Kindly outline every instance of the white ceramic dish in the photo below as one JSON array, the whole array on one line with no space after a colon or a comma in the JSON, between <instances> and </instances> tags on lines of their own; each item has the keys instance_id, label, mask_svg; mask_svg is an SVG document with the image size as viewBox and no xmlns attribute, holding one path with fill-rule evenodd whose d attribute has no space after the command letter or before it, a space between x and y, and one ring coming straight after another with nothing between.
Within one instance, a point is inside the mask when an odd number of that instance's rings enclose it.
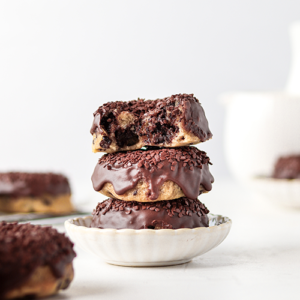
<instances>
[{"instance_id":1,"label":"white ceramic dish","mask_svg":"<svg viewBox=\"0 0 300 300\"><path fill-rule=\"evenodd\" d=\"M300 209L300 179L277 179L265 177L258 177L250 181L251 189L253 189L263 198L283 206Z\"/></svg>"},{"instance_id":2,"label":"white ceramic dish","mask_svg":"<svg viewBox=\"0 0 300 300\"><path fill-rule=\"evenodd\" d=\"M226 108L226 115L224 128L225 154L230 169L237 180L246 182L259 174L271 174L273 170L274 165L279 157L296 153L300 153L300 120L299 116L300 106L300 96L295 96L282 92L237 92L223 95L222 100Z\"/></svg>"},{"instance_id":3,"label":"white ceramic dish","mask_svg":"<svg viewBox=\"0 0 300 300\"><path fill-rule=\"evenodd\" d=\"M104 259L107 263L124 266L162 266L179 264L188 262L195 257L203 254L219 245L226 237L230 230L232 222L229 218L218 215L213 215L209 214L210 227L206 228L205 227L190 229L176 229L178 230L166 229L155 230L147 229L136 230L130 229L123 229L119 230L113 229L105 229L89 228L92 216L70 219L65 222L65 227L69 236L79 247Z\"/></svg>"}]
</instances>

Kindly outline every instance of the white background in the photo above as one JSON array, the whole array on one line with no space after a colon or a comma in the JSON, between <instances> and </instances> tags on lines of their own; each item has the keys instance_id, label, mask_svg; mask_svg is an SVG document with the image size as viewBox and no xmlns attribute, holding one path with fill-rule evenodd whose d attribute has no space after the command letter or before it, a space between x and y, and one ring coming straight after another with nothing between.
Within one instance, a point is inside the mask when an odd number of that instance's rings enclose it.
<instances>
[{"instance_id":1,"label":"white background","mask_svg":"<svg viewBox=\"0 0 300 300\"><path fill-rule=\"evenodd\" d=\"M92 123L92 113L104 102L116 100L131 100L138 97L150 99L160 98L177 93L194 93L203 105L214 136L212 140L199 147L207 151L213 163L212 171L217 181L229 176L223 152L223 125L225 112L218 98L221 93L234 90L270 90L283 88L287 78L290 61L290 50L288 27L290 23L300 18L300 2L291 0L213 1L127 1L42 1L0 1L0 171L17 170L45 171L49 170L63 172L69 176L76 194L91 192L90 176L100 154L92 154L89 130Z\"/></svg>"}]
</instances>

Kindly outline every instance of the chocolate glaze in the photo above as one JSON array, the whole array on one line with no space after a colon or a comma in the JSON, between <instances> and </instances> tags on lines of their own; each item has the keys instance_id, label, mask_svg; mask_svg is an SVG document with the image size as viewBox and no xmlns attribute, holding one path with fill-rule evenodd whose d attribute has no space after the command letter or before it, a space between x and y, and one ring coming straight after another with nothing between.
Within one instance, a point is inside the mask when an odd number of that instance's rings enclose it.
<instances>
[{"instance_id":1,"label":"chocolate glaze","mask_svg":"<svg viewBox=\"0 0 300 300\"><path fill-rule=\"evenodd\" d=\"M96 208L93 212L92 222L90 227L101 228L126 229L173 229L186 228L207 227L209 226L209 222L207 214L209 212L205 206L198 200L192 200L185 197L168 201L150 202L142 203L134 201L124 201L111 198L103 202L98 204Z\"/></svg>"},{"instance_id":2,"label":"chocolate glaze","mask_svg":"<svg viewBox=\"0 0 300 300\"><path fill-rule=\"evenodd\" d=\"M210 131L208 126L208 122L203 108L198 102L194 101L193 102L191 98L187 98L190 100L183 103L185 109L184 110L185 114L184 121L184 127L187 132L191 132L196 136L202 141L204 141L212 137L212 135Z\"/></svg>"},{"instance_id":3,"label":"chocolate glaze","mask_svg":"<svg viewBox=\"0 0 300 300\"><path fill-rule=\"evenodd\" d=\"M33 197L40 196L44 194L53 195L70 194L70 188L68 180L66 177L60 174L48 173L30 173L12 172L7 173L0 173L0 196L10 196L15 197L26 196Z\"/></svg>"},{"instance_id":4,"label":"chocolate glaze","mask_svg":"<svg viewBox=\"0 0 300 300\"><path fill-rule=\"evenodd\" d=\"M185 130L192 133L199 138L202 143L212 137L204 111L198 99L191 94L177 94L163 99L151 100L138 99L126 102L122 101L109 102L99 107L94 114L94 118L90 133L102 134L103 138L99 145L103 149L108 149L114 137L120 149L124 146L131 146L137 143L140 137L145 145L162 146L171 142L178 132L178 126L179 122L183 121L183 126ZM117 122L117 116L122 112L131 112L134 117L134 121L125 129Z\"/></svg>"},{"instance_id":5,"label":"chocolate glaze","mask_svg":"<svg viewBox=\"0 0 300 300\"><path fill-rule=\"evenodd\" d=\"M62 278L66 265L72 262L76 254L73 249L73 243L63 234L57 232L57 230L50 227L44 227L27 224L23 224L0 222L0 300L10 290L18 287L24 283L34 271L37 267L44 266L49 266L53 274L57 278Z\"/></svg>"},{"instance_id":6,"label":"chocolate glaze","mask_svg":"<svg viewBox=\"0 0 300 300\"><path fill-rule=\"evenodd\" d=\"M165 181L173 181L180 187L185 195L192 200L198 198L200 185L207 191L211 190L214 179L209 170L209 160L205 152L201 151L194 147L182 147L180 148L169 148L165 149L145 150L129 151L121 153L108 154L103 156L99 161L95 168L92 178L93 187L96 191L100 191L103 187L105 183L111 183L117 195L122 195L127 191L135 187L140 180L147 181L149 188L149 200L155 201L159 195L160 188Z\"/></svg>"},{"instance_id":7,"label":"chocolate glaze","mask_svg":"<svg viewBox=\"0 0 300 300\"><path fill-rule=\"evenodd\" d=\"M274 168L273 175L274 178L283 179L300 179L300 155L289 155L291 156L280 157L277 161Z\"/></svg>"}]
</instances>

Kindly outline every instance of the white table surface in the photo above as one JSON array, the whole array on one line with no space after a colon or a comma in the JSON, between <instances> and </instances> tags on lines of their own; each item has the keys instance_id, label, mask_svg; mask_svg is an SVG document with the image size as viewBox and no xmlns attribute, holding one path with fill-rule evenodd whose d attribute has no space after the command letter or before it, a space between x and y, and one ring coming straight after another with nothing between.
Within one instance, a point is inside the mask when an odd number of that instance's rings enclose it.
<instances>
[{"instance_id":1,"label":"white table surface","mask_svg":"<svg viewBox=\"0 0 300 300\"><path fill-rule=\"evenodd\" d=\"M212 190L209 194L201 196L201 200L205 203L212 213L227 215L233 220L233 225L228 237L220 246L186 264L167 267L155 267L143 268L121 267L106 264L98 258L87 253L76 247L77 257L74 261L75 277L69 289L50 299L90 300L95 299L150 299L267 299L300 299L300 211L275 206L271 202L264 202L251 195L250 191L233 182L216 182ZM63 226L55 225L62 232Z\"/></svg>"}]
</instances>

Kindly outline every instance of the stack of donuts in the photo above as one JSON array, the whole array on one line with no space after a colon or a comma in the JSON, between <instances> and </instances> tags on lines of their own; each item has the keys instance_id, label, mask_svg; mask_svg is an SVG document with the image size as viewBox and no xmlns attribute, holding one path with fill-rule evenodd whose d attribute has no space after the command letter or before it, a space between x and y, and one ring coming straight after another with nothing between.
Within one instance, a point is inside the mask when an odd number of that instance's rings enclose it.
<instances>
[{"instance_id":1,"label":"stack of donuts","mask_svg":"<svg viewBox=\"0 0 300 300\"><path fill-rule=\"evenodd\" d=\"M92 148L94 152L107 152L99 159L92 176L93 188L110 198L99 203L93 212L91 227L122 229L171 229L205 227L209 227L208 210L204 204L199 201L198 196L211 190L214 179L209 170L210 160L206 153L191 145L204 142L212 137L204 111L198 100L191 94L177 94L163 99L151 100L140 99L126 102L122 101L110 102L100 106L94 114L94 119L91 131L93 138Z\"/></svg>"}]
</instances>

